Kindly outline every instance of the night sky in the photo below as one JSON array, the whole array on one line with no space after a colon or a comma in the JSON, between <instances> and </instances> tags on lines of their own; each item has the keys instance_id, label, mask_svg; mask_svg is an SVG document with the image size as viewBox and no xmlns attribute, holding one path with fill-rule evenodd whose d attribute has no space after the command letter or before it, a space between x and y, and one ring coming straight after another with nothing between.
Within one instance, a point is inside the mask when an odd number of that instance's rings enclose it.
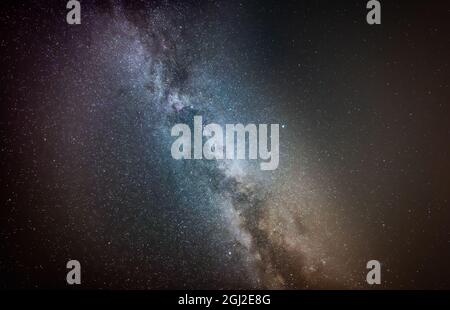
<instances>
[{"instance_id":1,"label":"night sky","mask_svg":"<svg viewBox=\"0 0 450 310\"><path fill-rule=\"evenodd\" d=\"M82 288L129 289L433 289L450 287L450 34L450 1L382 1L382 25L369 26L366 22L366 1L81 1L81 25L66 24L66 1L5 1L0 11L1 131L0 288L74 288L66 285L67 260L78 259L82 267ZM275 171L261 171L254 161L173 160L170 153L172 125L191 122L194 115L202 115L205 123L280 124L280 165ZM374 258L382 263L382 285L370 287L366 282L366 263Z\"/></svg>"}]
</instances>

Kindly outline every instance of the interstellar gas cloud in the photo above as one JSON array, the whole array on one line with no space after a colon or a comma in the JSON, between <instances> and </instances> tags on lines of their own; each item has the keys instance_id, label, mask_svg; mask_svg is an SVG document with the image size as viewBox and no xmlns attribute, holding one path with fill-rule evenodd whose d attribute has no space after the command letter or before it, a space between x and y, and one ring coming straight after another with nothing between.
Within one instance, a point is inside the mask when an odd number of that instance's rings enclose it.
<instances>
[{"instance_id":1,"label":"interstellar gas cloud","mask_svg":"<svg viewBox=\"0 0 450 310\"><path fill-rule=\"evenodd\" d=\"M2 198L1 287L65 287L66 262L73 259L81 263L83 288L179 289L259 289L366 288L367 261L382 261L384 288L441 287L450 284L432 274L439 256L432 263L424 253L447 253L448 237L445 228L447 191L432 181L449 184L441 169L434 169L447 158L440 150L445 134L445 106L439 106L448 83L442 81L446 67L437 62L447 54L438 45L435 49L435 84L422 81L425 69L412 65L427 52L408 46L406 59L400 57L411 37L392 29L429 28L402 24L392 28L366 28L364 3L318 5L314 2L202 1L94 1L81 4L82 17L80 25L68 25L65 20L66 9L17 3L2 14L2 21L9 34L3 41L2 66L5 70L7 107L1 121L5 126ZM228 140L226 124L257 124L239 138L250 137L248 142ZM195 120L200 117L204 128L213 128L222 139L210 147ZM424 125L437 133L432 140L417 134ZM385 52L385 37L399 38L399 44ZM429 113L421 113L423 100L434 99ZM398 82L398 75L413 79L416 87ZM417 158L430 169L414 167ZM237 142L236 158L228 153ZM189 140L176 140L182 130Z\"/></svg>"}]
</instances>

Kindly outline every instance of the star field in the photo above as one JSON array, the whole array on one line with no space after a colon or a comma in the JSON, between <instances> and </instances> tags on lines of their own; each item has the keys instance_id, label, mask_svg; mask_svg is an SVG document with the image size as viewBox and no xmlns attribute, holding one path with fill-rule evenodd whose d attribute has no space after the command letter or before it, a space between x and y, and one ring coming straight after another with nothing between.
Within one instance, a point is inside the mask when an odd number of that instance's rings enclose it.
<instances>
[{"instance_id":1,"label":"star field","mask_svg":"<svg viewBox=\"0 0 450 310\"><path fill-rule=\"evenodd\" d=\"M448 36L448 4L384 4L382 26L367 26L364 0L332 4L310 1L146 1L82 2L82 25L66 25L64 5L11 4L0 14L2 27L1 51L2 83L2 186L0 288L65 288L65 263L70 259L80 260L83 270L83 287L130 289L250 289L369 288L365 282L366 262L375 258L383 263L383 288L448 288L450 251L449 218L450 155ZM194 160L175 161L170 154L172 125L192 122L194 115L202 115L205 123L280 123L280 166L275 171L261 171L257 162L241 160L214 161Z\"/></svg>"}]
</instances>

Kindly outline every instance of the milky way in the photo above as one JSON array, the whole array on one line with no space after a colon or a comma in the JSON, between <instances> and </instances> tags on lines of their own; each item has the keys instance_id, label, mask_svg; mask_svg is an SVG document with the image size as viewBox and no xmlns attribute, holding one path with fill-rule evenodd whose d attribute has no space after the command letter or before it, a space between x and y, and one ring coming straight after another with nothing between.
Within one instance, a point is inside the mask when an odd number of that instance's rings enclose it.
<instances>
[{"instance_id":1,"label":"milky way","mask_svg":"<svg viewBox=\"0 0 450 310\"><path fill-rule=\"evenodd\" d=\"M173 186L171 194L181 199L182 208L195 209L202 222L213 221L209 230L222 225L220 232L212 231L206 238L211 242L221 244L219 254L213 250L200 255L219 256L219 263L224 265L223 273L230 260L236 260L233 267L244 272L244 286L256 288L295 288L308 287L318 282L324 285L335 282L336 274L325 265L335 263L335 258L326 253L323 228L314 232L310 231L309 221L322 221L324 226L334 225L318 214L308 219L307 214L317 201L313 200L309 205L303 202L303 194L296 185L288 189L277 187L272 173L258 172L254 165L242 160L215 162L200 161L192 162L174 162L167 154L172 139L169 135L170 129L175 123L192 123L193 115L202 115L213 122L224 123L226 119L242 122L248 119L268 120L268 114L256 109L246 109L245 102L234 101L222 95L230 90L225 84L228 79L239 79L231 83L239 95L253 96L253 100L265 100L245 88L251 81L240 83L241 75L227 76L224 81L221 77L238 65L224 56L228 47L211 31L206 35L204 29L211 26L201 17L193 20L191 15L200 14L183 5L163 6L154 9L148 8L141 20L135 21L128 17L122 6L115 4L113 8L113 16L102 16L98 18L93 42L97 57L107 59L116 71L123 70L118 83L124 85L121 94L129 100L122 104L134 105L139 100L138 114L142 115L141 126L148 126L149 131L144 130L142 138L152 150L148 155L149 160L163 158L163 164L173 175ZM291 206L277 198L283 190L290 193ZM211 51L206 50L202 44L218 44ZM177 223L179 233L183 233L183 223ZM189 251L197 251L194 245Z\"/></svg>"},{"instance_id":2,"label":"milky way","mask_svg":"<svg viewBox=\"0 0 450 310\"><path fill-rule=\"evenodd\" d=\"M85 18L85 23L92 23L91 43L79 58L83 68L94 66L96 70L88 70L95 77L83 77L87 73L79 72L81 83L92 82L87 91L88 99L79 103L95 113L99 110L105 120L105 111L111 111L112 123L105 124L107 133L101 139L114 139L111 149L96 150L108 158L115 155L123 166L125 187L128 183L139 184L143 191L153 191L136 181L136 172L131 166L144 162L152 162L158 170L163 169L170 179L169 200L177 202L177 209L170 220L174 222L176 238L193 243L186 246L186 262L193 256L204 256L207 262L198 266L207 281L211 270L232 276L217 275L225 278L219 287L278 288L305 288L318 283L333 283L335 274L325 266L329 258L320 239L323 235L322 231L311 232L306 214L317 201L313 200L310 205L302 203L303 194L296 185L288 189L277 185L274 173L260 172L257 164L242 160L216 162L200 161L177 162L170 157L170 146L174 138L170 136L170 128L177 123L192 123L194 115L202 115L206 121L223 124L227 121L241 122L254 121L268 122L274 119L283 124L283 117L270 116L269 108L261 100L268 101L251 88L252 81L241 75L238 62L227 55L232 47L226 45L226 25L214 25L206 16L211 9L194 9L182 4L147 7L136 14L119 3L113 3L109 12L92 12L92 16ZM135 143L143 143L143 154L129 154ZM283 190L289 193L290 207L278 198ZM185 222L182 212L192 212L197 219ZM247 100L258 101L262 109L247 107ZM198 276L190 271L179 275L181 279ZM153 202L144 202L141 208L153 209ZM71 86L67 91L76 96L77 87ZM103 182L104 176L95 174L96 182ZM143 255L152 249L152 244L148 243L150 249L142 248ZM107 191L111 195L117 195L111 186ZM233 99L227 92L236 92ZM161 205L165 208L170 212L171 206ZM119 136L114 132L118 125ZM319 215L312 220L322 220ZM95 152L94 160L100 160ZM206 242L199 248L198 242ZM122 202L124 197L116 197ZM191 230L199 230L195 235ZM288 161L280 165L289 165Z\"/></svg>"}]
</instances>

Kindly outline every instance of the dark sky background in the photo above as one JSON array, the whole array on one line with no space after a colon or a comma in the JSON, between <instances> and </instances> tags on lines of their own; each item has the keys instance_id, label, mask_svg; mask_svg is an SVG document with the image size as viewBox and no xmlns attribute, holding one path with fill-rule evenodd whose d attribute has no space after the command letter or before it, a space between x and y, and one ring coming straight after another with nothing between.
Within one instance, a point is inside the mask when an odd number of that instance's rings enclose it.
<instances>
[{"instance_id":1,"label":"dark sky background","mask_svg":"<svg viewBox=\"0 0 450 310\"><path fill-rule=\"evenodd\" d=\"M65 1L5 1L0 12L1 134L0 288L66 288L66 262L72 258L81 261L83 288L214 288L372 288L365 283L366 262L374 258L382 262L382 284L377 288L400 289L450 289L450 108L449 103L450 5L448 1L382 1L382 25L367 26L365 1L82 1L82 25L67 25ZM203 115L208 122L229 123L278 123L284 126L280 134L280 166L276 171L263 172L248 162L226 163L197 161L177 162L170 157L170 128L177 122L189 122L193 115Z\"/></svg>"}]
</instances>

